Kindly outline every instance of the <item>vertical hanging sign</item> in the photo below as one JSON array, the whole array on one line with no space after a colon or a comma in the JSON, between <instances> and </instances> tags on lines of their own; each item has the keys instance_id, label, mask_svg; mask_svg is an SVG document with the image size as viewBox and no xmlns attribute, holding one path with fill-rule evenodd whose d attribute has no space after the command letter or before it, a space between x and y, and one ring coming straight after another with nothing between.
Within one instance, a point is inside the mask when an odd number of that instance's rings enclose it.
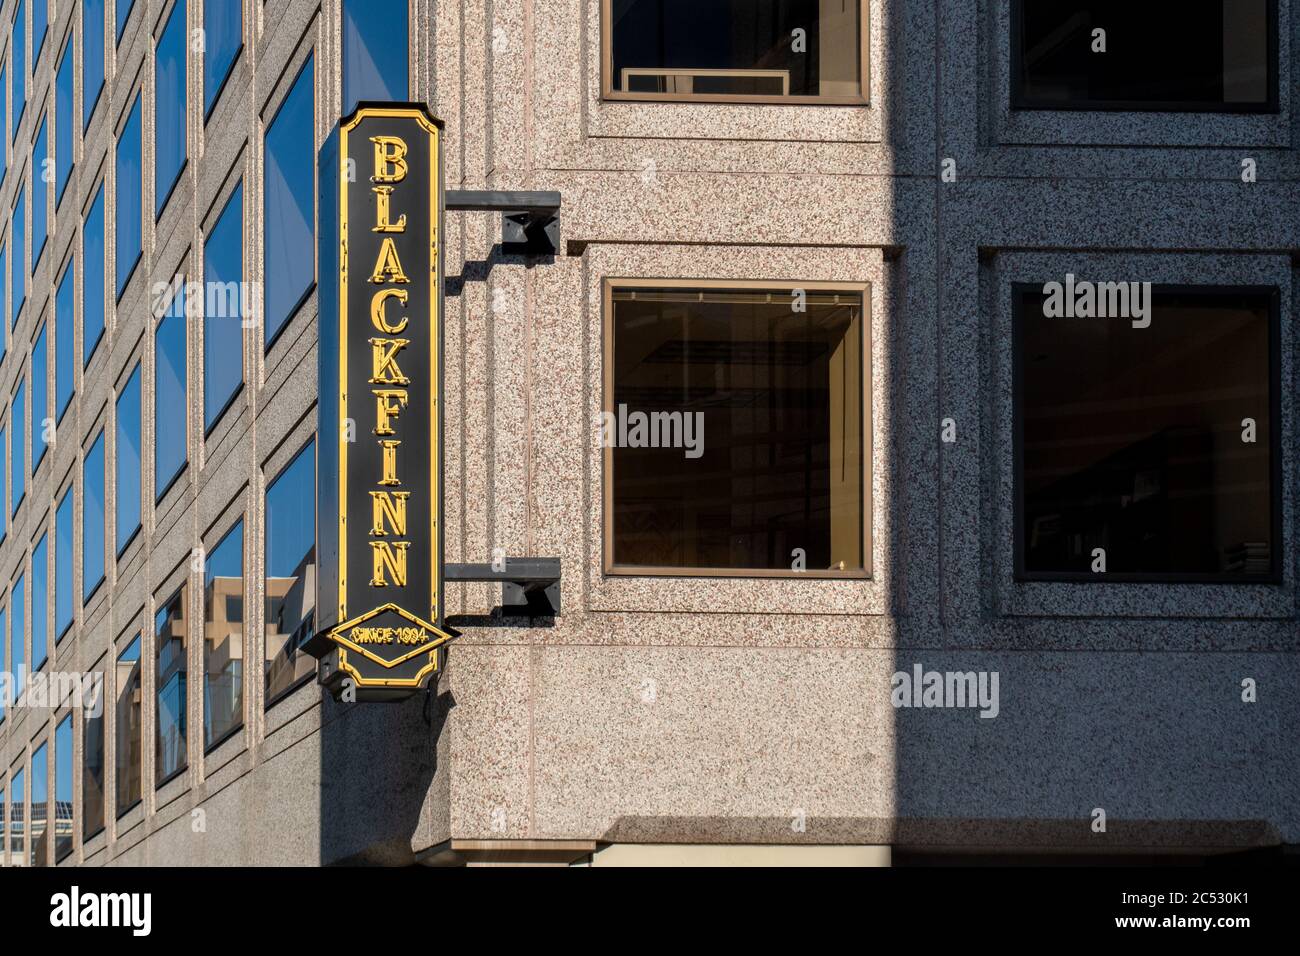
<instances>
[{"instance_id":1,"label":"vertical hanging sign","mask_svg":"<svg viewBox=\"0 0 1300 956\"><path fill-rule=\"evenodd\" d=\"M439 667L439 648L452 637L443 631L441 475L442 469L441 346L442 286L440 242L443 211L441 125L416 104L362 104L328 139L320 154L320 280L317 527L319 632L306 649L321 658L321 682L339 696L354 688L356 699L397 699L417 691Z\"/></svg>"}]
</instances>

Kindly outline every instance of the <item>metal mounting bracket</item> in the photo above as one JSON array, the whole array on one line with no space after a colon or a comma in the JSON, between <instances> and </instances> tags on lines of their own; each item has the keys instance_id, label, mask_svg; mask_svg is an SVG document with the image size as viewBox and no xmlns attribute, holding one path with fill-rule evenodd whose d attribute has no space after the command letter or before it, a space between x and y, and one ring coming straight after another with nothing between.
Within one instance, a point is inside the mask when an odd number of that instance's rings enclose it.
<instances>
[{"instance_id":1,"label":"metal mounting bracket","mask_svg":"<svg viewBox=\"0 0 1300 956\"><path fill-rule=\"evenodd\" d=\"M560 219L561 193L554 191L445 190L444 202L446 211L498 211L502 213L502 248L507 254L556 255L560 247Z\"/></svg>"},{"instance_id":2,"label":"metal mounting bracket","mask_svg":"<svg viewBox=\"0 0 1300 956\"><path fill-rule=\"evenodd\" d=\"M561 611L560 583L561 575L561 559L555 558L506 557L495 569L493 563L451 563L444 565L443 576L445 582L502 582L502 610L507 615L538 617L559 615Z\"/></svg>"}]
</instances>

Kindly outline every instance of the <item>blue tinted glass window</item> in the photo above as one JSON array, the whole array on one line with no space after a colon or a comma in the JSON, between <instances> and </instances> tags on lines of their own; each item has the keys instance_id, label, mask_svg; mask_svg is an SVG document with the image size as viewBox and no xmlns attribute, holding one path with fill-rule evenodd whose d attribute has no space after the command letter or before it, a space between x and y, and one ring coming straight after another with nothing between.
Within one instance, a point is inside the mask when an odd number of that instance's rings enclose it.
<instances>
[{"instance_id":1,"label":"blue tinted glass window","mask_svg":"<svg viewBox=\"0 0 1300 956\"><path fill-rule=\"evenodd\" d=\"M0 607L0 671L12 672L6 659L8 636L6 611ZM0 790L0 855L2 855L4 847L3 816L5 809L4 803L3 790ZM5 711L5 695L0 695L0 723L3 722Z\"/></svg>"},{"instance_id":2,"label":"blue tinted glass window","mask_svg":"<svg viewBox=\"0 0 1300 956\"><path fill-rule=\"evenodd\" d=\"M82 7L83 37L83 63L82 67L83 95L82 105L83 113L83 127L88 125L104 85L104 0L83 0Z\"/></svg>"},{"instance_id":3,"label":"blue tinted glass window","mask_svg":"<svg viewBox=\"0 0 1300 956\"><path fill-rule=\"evenodd\" d=\"M187 649L188 639L187 588L183 585L179 591L159 607L155 617L155 629L157 706L156 739L156 777L161 782L176 774L187 762L186 704L187 700Z\"/></svg>"},{"instance_id":4,"label":"blue tinted glass window","mask_svg":"<svg viewBox=\"0 0 1300 956\"><path fill-rule=\"evenodd\" d=\"M238 2L206 2L204 6L204 28L206 36L206 45L204 55L204 89L205 115L210 112L232 68L242 43L242 4Z\"/></svg>"},{"instance_id":5,"label":"blue tinted glass window","mask_svg":"<svg viewBox=\"0 0 1300 956\"><path fill-rule=\"evenodd\" d=\"M105 256L104 203L104 188L102 183L85 221L83 229L83 367L88 363L103 334L105 326Z\"/></svg>"},{"instance_id":6,"label":"blue tinted glass window","mask_svg":"<svg viewBox=\"0 0 1300 956\"><path fill-rule=\"evenodd\" d=\"M55 766L54 836L55 862L59 861L72 852L73 814L73 735L72 718L70 713L56 727L54 746Z\"/></svg>"},{"instance_id":7,"label":"blue tinted glass window","mask_svg":"<svg viewBox=\"0 0 1300 956\"><path fill-rule=\"evenodd\" d=\"M26 276L25 259L26 246L24 217L25 207L25 190L20 189L13 214L10 248L12 252L11 261L11 327L16 326L18 316L25 299L25 280Z\"/></svg>"},{"instance_id":8,"label":"blue tinted glass window","mask_svg":"<svg viewBox=\"0 0 1300 956\"><path fill-rule=\"evenodd\" d=\"M183 468L186 460L186 409L186 327L184 290L181 286L155 332L155 434L154 438L155 494L159 498Z\"/></svg>"},{"instance_id":9,"label":"blue tinted glass window","mask_svg":"<svg viewBox=\"0 0 1300 956\"><path fill-rule=\"evenodd\" d=\"M10 426L11 442L10 474L11 484L11 514L15 513L25 494L26 463L25 436L26 417L25 384L20 381L11 406L11 422Z\"/></svg>"},{"instance_id":10,"label":"blue tinted glass window","mask_svg":"<svg viewBox=\"0 0 1300 956\"><path fill-rule=\"evenodd\" d=\"M83 601L89 597L104 579L105 573L105 483L104 434L102 430L85 456L82 477L83 511L81 552L83 565Z\"/></svg>"},{"instance_id":11,"label":"blue tinted glass window","mask_svg":"<svg viewBox=\"0 0 1300 956\"><path fill-rule=\"evenodd\" d=\"M33 751L31 766L31 793L30 800L31 812L28 862L30 866L43 866L47 862L45 856L48 809L48 770L46 745L42 744Z\"/></svg>"},{"instance_id":12,"label":"blue tinted glass window","mask_svg":"<svg viewBox=\"0 0 1300 956\"><path fill-rule=\"evenodd\" d=\"M133 8L135 0L117 0L116 7L116 38L118 43L120 43L125 25Z\"/></svg>"},{"instance_id":13,"label":"blue tinted glass window","mask_svg":"<svg viewBox=\"0 0 1300 956\"><path fill-rule=\"evenodd\" d=\"M58 286L55 301L56 349L55 372L55 421L61 420L74 394L74 358L75 350L74 333L75 263L69 263Z\"/></svg>"},{"instance_id":14,"label":"blue tinted glass window","mask_svg":"<svg viewBox=\"0 0 1300 956\"><path fill-rule=\"evenodd\" d=\"M73 45L69 43L60 62L56 79L55 140L56 206L61 200L73 166Z\"/></svg>"},{"instance_id":15,"label":"blue tinted glass window","mask_svg":"<svg viewBox=\"0 0 1300 956\"><path fill-rule=\"evenodd\" d=\"M115 215L116 295L120 297L141 256L142 248L142 204L141 153L142 147L140 117L141 99L138 93L117 144L115 171L116 198Z\"/></svg>"},{"instance_id":16,"label":"blue tinted glass window","mask_svg":"<svg viewBox=\"0 0 1300 956\"><path fill-rule=\"evenodd\" d=\"M6 260L7 250L0 246L0 315L3 314L5 300L4 295L8 275ZM7 323L0 319L0 358L3 358L6 351L6 341L8 337ZM0 93L0 99L4 95ZM4 149L0 149L1 154Z\"/></svg>"},{"instance_id":17,"label":"blue tinted glass window","mask_svg":"<svg viewBox=\"0 0 1300 956\"><path fill-rule=\"evenodd\" d=\"M25 106L27 70L25 60L25 16L23 3L20 1L17 6L11 34L13 86L13 123L10 136L16 136L23 114Z\"/></svg>"},{"instance_id":18,"label":"blue tinted glass window","mask_svg":"<svg viewBox=\"0 0 1300 956\"><path fill-rule=\"evenodd\" d=\"M32 553L31 644L31 666L33 671L39 670L48 658L48 594L47 535L42 535Z\"/></svg>"},{"instance_id":19,"label":"blue tinted glass window","mask_svg":"<svg viewBox=\"0 0 1300 956\"><path fill-rule=\"evenodd\" d=\"M39 59L47 32L49 17L49 0L32 0L32 29L33 73Z\"/></svg>"},{"instance_id":20,"label":"blue tinted glass window","mask_svg":"<svg viewBox=\"0 0 1300 956\"><path fill-rule=\"evenodd\" d=\"M407 0L344 0L342 7L343 90L344 115L351 113L359 101L406 101L408 97L408 4Z\"/></svg>"},{"instance_id":21,"label":"blue tinted glass window","mask_svg":"<svg viewBox=\"0 0 1300 956\"><path fill-rule=\"evenodd\" d=\"M141 525L141 424L140 367L138 363L117 399L116 408L115 455L116 549L119 556Z\"/></svg>"},{"instance_id":22,"label":"blue tinted glass window","mask_svg":"<svg viewBox=\"0 0 1300 956\"><path fill-rule=\"evenodd\" d=\"M157 45L155 65L155 215L160 214L181 174L186 154L185 102L186 98L186 60L185 3L176 3Z\"/></svg>"},{"instance_id":23,"label":"blue tinted glass window","mask_svg":"<svg viewBox=\"0 0 1300 956\"><path fill-rule=\"evenodd\" d=\"M73 593L73 496L71 484L64 494L56 509L55 532L55 641L61 640L73 623L74 604Z\"/></svg>"},{"instance_id":24,"label":"blue tinted glass window","mask_svg":"<svg viewBox=\"0 0 1300 956\"><path fill-rule=\"evenodd\" d=\"M32 259L33 265L39 262L45 246L48 234L47 221L47 199L49 182L53 174L47 162L48 156L47 122L42 117L33 149L32 168Z\"/></svg>"},{"instance_id":25,"label":"blue tinted glass window","mask_svg":"<svg viewBox=\"0 0 1300 956\"><path fill-rule=\"evenodd\" d=\"M25 685L27 672L25 646L25 576L21 575L13 582L10 598L10 642L15 688L15 699Z\"/></svg>"},{"instance_id":26,"label":"blue tinted glass window","mask_svg":"<svg viewBox=\"0 0 1300 956\"><path fill-rule=\"evenodd\" d=\"M8 85L7 84L7 67L0 69L0 136L6 137L0 143L8 144L8 117L6 107ZM7 168L7 145L0 149L0 178L2 178Z\"/></svg>"},{"instance_id":27,"label":"blue tinted glass window","mask_svg":"<svg viewBox=\"0 0 1300 956\"><path fill-rule=\"evenodd\" d=\"M6 427L0 426L0 495L5 487L5 479L8 463L8 450L7 441L8 431ZM0 541L7 535L7 521L8 509L0 507ZM3 661L0 661L0 669L3 669Z\"/></svg>"},{"instance_id":28,"label":"blue tinted glass window","mask_svg":"<svg viewBox=\"0 0 1300 956\"><path fill-rule=\"evenodd\" d=\"M314 280L314 208L315 174L314 119L314 62L309 58L266 133L265 146L264 234L265 242L265 341L270 342L285 324L309 290Z\"/></svg>"},{"instance_id":29,"label":"blue tinted glass window","mask_svg":"<svg viewBox=\"0 0 1300 956\"><path fill-rule=\"evenodd\" d=\"M315 670L314 659L300 651L301 642L311 634L314 621L314 599L312 583L315 579L315 471L314 442L309 442L286 469L267 487L266 498L265 553L265 632L266 701L272 701Z\"/></svg>"},{"instance_id":30,"label":"blue tinted glass window","mask_svg":"<svg viewBox=\"0 0 1300 956\"><path fill-rule=\"evenodd\" d=\"M207 556L204 584L204 674L203 711L205 748L210 748L243 724L243 644L244 630L243 525L241 520Z\"/></svg>"},{"instance_id":31,"label":"blue tinted glass window","mask_svg":"<svg viewBox=\"0 0 1300 956\"><path fill-rule=\"evenodd\" d=\"M46 421L48 413L48 355L47 328L43 325L33 345L31 363L32 381L31 404L31 430L32 452L31 468L34 475L48 448L46 429Z\"/></svg>"},{"instance_id":32,"label":"blue tinted glass window","mask_svg":"<svg viewBox=\"0 0 1300 956\"><path fill-rule=\"evenodd\" d=\"M205 431L214 424L243 383L242 352L242 314L244 307L242 295L242 223L242 183L234 191L207 239L204 250L205 301L203 305L204 317L204 411Z\"/></svg>"}]
</instances>

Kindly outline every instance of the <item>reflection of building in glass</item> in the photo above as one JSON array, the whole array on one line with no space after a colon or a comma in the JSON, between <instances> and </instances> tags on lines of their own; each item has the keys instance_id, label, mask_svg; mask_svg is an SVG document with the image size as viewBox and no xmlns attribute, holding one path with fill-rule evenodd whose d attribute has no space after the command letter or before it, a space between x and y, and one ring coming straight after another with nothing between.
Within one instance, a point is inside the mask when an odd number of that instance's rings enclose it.
<instances>
[{"instance_id":1,"label":"reflection of building in glass","mask_svg":"<svg viewBox=\"0 0 1300 956\"><path fill-rule=\"evenodd\" d=\"M242 722L243 667L244 663L243 578L215 576L209 579L204 596L205 634L204 714L205 746L210 746Z\"/></svg>"},{"instance_id":2,"label":"reflection of building in glass","mask_svg":"<svg viewBox=\"0 0 1300 956\"><path fill-rule=\"evenodd\" d=\"M313 624L316 583L315 551L313 546L290 577L268 577L266 581L266 670L269 696L286 688L302 676L314 671L315 661L298 650L302 642L310 636Z\"/></svg>"}]
</instances>

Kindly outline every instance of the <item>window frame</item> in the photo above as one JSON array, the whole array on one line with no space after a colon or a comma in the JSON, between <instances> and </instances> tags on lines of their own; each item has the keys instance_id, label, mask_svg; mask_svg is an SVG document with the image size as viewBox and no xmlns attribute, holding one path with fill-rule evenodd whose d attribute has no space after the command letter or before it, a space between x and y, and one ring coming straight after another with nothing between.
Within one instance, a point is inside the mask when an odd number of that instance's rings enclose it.
<instances>
[{"instance_id":1,"label":"window frame","mask_svg":"<svg viewBox=\"0 0 1300 956\"><path fill-rule=\"evenodd\" d=\"M1043 283L1017 281L1011 283L1011 395L1010 422L1012 446L1012 581L1017 584L1036 583L1170 585L1225 585L1250 586L1283 584L1287 544L1283 531L1283 449L1281 295L1277 285L1213 283L1152 283L1152 298L1162 294L1207 295L1230 293L1269 296L1270 533L1273 556L1272 569L1267 575L1177 572L1173 573L1135 572L1046 572L1025 570L1024 540L1025 496L1024 468L1023 359L1021 298L1024 293L1042 293Z\"/></svg>"},{"instance_id":2,"label":"window frame","mask_svg":"<svg viewBox=\"0 0 1300 956\"><path fill-rule=\"evenodd\" d=\"M874 576L873 497L873 462L872 337L871 286L870 281L813 281L769 279L698 279L609 276L602 278L602 355L600 409L603 414L613 412L614 378L614 318L613 297L616 290L629 288L682 289L713 289L721 291L767 291L789 293L797 289L809 292L843 292L857 295L860 300L861 351L860 394L862 473L860 492L862 567L845 571L744 568L670 567L621 564L613 561L613 447L601 447L601 570L608 577L664 577L694 579L722 578L737 579L871 580Z\"/></svg>"},{"instance_id":3,"label":"window frame","mask_svg":"<svg viewBox=\"0 0 1300 956\"><path fill-rule=\"evenodd\" d=\"M191 605L188 574L181 574L179 582L158 592L168 595L160 601L155 595L153 620L151 630L152 638L153 689L154 725L155 791L159 790L186 772L189 767L189 730L188 711L191 688L188 663L190 643L193 638L191 616L183 618L186 628L185 647L179 670L184 682L184 699L180 718L184 725L184 732L180 735L185 754L178 765L165 775L161 773L161 756L163 724L159 717L161 701L164 685L160 657L160 644L158 630L158 615L175 600L179 599L182 615L190 615ZM175 676L175 669L170 676Z\"/></svg>"},{"instance_id":4,"label":"window frame","mask_svg":"<svg viewBox=\"0 0 1300 956\"><path fill-rule=\"evenodd\" d=\"M1267 115L1281 113L1280 100L1281 74L1278 0L1266 0L1267 36L1269 80L1269 97L1265 104L1211 104L1182 101L1133 100L1115 101L1083 100L1072 102L1047 101L1024 96L1022 79L1023 12L1025 0L1010 0L1009 77L1009 106L1012 111L1121 113L1128 112L1148 113L1155 112L1214 115Z\"/></svg>"},{"instance_id":5,"label":"window frame","mask_svg":"<svg viewBox=\"0 0 1300 956\"><path fill-rule=\"evenodd\" d=\"M313 667L309 672L294 680L274 694L267 694L265 633L266 605L266 582L268 575L269 562L267 558L267 532L269 524L267 499L273 486L293 467L311 445L314 482L313 493L319 478L319 445L313 432L287 458L271 479L266 480L261 492L263 515L260 532L260 544L263 556L260 572L261 598L257 611L262 627L262 646L258 672L263 700L262 710L264 714L293 695L297 691L317 678L317 668ZM247 695L247 666L245 672L245 692ZM305 653L300 645L294 653ZM319 568L319 553L315 557Z\"/></svg>"},{"instance_id":6,"label":"window frame","mask_svg":"<svg viewBox=\"0 0 1300 956\"><path fill-rule=\"evenodd\" d=\"M250 704L249 684L246 664L241 671L240 716L238 722L213 739L211 743L207 743L208 709L206 705L208 698L207 682L209 673L207 651L208 582L206 568L200 582L200 611L197 624L203 628L201 653L202 665L200 692L203 703L202 715L204 746L203 754L205 758L243 731L248 722L248 708ZM240 536L241 598L244 609L244 620L241 622L246 662L249 636L248 611L249 606L248 591L250 580L247 564L247 516L243 510L239 510L212 547L206 549L205 554L209 556L220 549L238 529Z\"/></svg>"},{"instance_id":7,"label":"window frame","mask_svg":"<svg viewBox=\"0 0 1300 956\"><path fill-rule=\"evenodd\" d=\"M853 106L867 106L871 105L870 86L870 45L871 35L870 0L857 0L859 8L859 94L855 96L788 96L757 94L715 94L635 93L613 89L612 36L612 0L600 0L600 77L601 99L605 101L734 104Z\"/></svg>"}]
</instances>

